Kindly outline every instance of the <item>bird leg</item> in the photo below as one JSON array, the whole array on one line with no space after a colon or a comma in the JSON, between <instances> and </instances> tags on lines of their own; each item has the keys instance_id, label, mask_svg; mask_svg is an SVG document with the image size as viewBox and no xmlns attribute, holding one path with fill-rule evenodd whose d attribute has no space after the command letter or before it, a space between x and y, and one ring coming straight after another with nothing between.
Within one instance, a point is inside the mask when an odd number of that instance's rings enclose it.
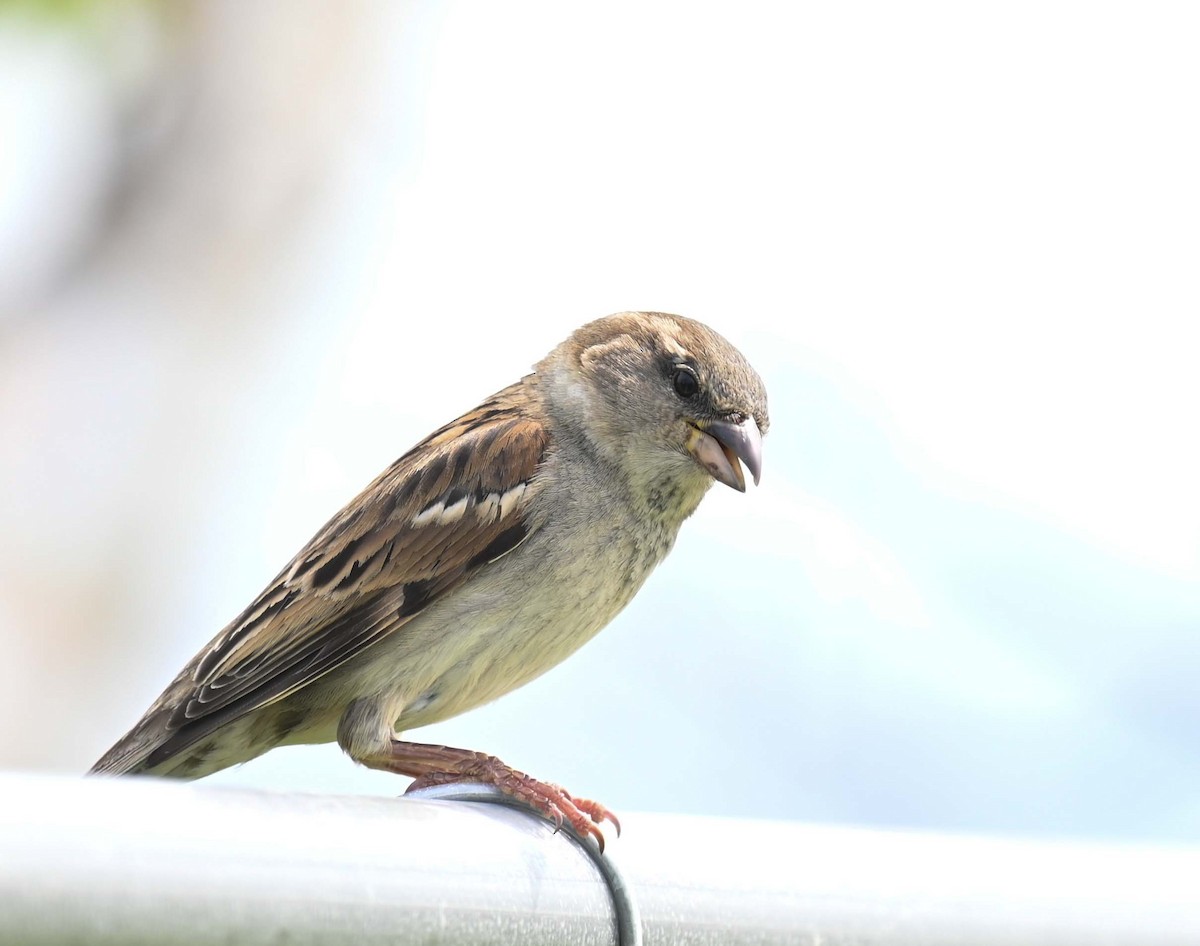
<instances>
[{"instance_id":1,"label":"bird leg","mask_svg":"<svg viewBox=\"0 0 1200 946\"><path fill-rule=\"evenodd\" d=\"M610 820L620 836L620 823L616 816L600 803L572 796L560 786L540 781L507 765L495 757L481 752L434 745L392 740L386 753L358 759L366 766L415 778L406 792L434 786L460 782L488 784L531 807L554 823L556 832L566 822L582 837L594 837L602 853L605 845L604 836L596 826Z\"/></svg>"}]
</instances>

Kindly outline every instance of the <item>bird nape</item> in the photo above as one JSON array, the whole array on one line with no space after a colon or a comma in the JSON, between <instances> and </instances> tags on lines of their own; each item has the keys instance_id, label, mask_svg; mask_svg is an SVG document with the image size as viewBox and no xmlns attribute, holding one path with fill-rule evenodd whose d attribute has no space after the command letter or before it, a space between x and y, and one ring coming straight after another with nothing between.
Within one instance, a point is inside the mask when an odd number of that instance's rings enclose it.
<instances>
[{"instance_id":1,"label":"bird nape","mask_svg":"<svg viewBox=\"0 0 1200 946\"><path fill-rule=\"evenodd\" d=\"M598 823L616 820L606 808L526 775L483 753L403 741L400 733L465 712L528 682L578 649L624 608L672 546L680 527L715 481L744 492L743 466L759 482L762 442L769 425L764 383L740 352L709 327L678 315L627 311L585 324L537 364L533 372L436 431L400 457L325 525L251 604L189 662L134 727L95 764L92 773L151 773L193 779L257 756L276 746L336 741L357 763L415 778L409 789L458 781L488 783L604 846Z\"/></svg>"}]
</instances>

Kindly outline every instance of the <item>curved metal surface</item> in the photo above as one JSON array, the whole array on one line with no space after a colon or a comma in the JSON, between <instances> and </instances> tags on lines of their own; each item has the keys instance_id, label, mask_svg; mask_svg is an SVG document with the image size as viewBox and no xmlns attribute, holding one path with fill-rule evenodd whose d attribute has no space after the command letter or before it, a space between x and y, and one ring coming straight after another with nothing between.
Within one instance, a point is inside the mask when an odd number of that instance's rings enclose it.
<instances>
[{"instance_id":1,"label":"curved metal surface","mask_svg":"<svg viewBox=\"0 0 1200 946\"><path fill-rule=\"evenodd\" d=\"M1200 849L1022 841L651 815L623 816L625 831L601 860L534 814L504 806L413 797L380 799L267 794L145 779L77 779L0 775L0 942L28 944L358 944L611 944L618 941L613 879L598 872L607 862L637 895L646 946L770 946L776 944L907 946L1194 946L1200 942Z\"/></svg>"},{"instance_id":2,"label":"curved metal surface","mask_svg":"<svg viewBox=\"0 0 1200 946\"><path fill-rule=\"evenodd\" d=\"M219 789L147 778L88 779L0 776L0 942L24 944L240 944L433 944L475 943L612 946L616 928L607 890L581 849L540 819L502 806L414 800L283 795Z\"/></svg>"},{"instance_id":3,"label":"curved metal surface","mask_svg":"<svg viewBox=\"0 0 1200 946\"><path fill-rule=\"evenodd\" d=\"M633 889L621 873L614 860L602 853L593 841L579 836L568 824L564 824L563 830L592 862L608 890L614 912L618 946L643 946L642 926L639 911ZM530 814L528 807L492 786L483 785L471 786L449 784L423 789L405 796L409 798L424 798L503 805Z\"/></svg>"},{"instance_id":4,"label":"curved metal surface","mask_svg":"<svg viewBox=\"0 0 1200 946\"><path fill-rule=\"evenodd\" d=\"M761 821L629 815L618 852L624 874L639 894L646 946L795 946L1127 946L1197 946L1200 942L1200 849L1090 843L1068 843L825 827Z\"/></svg>"}]
</instances>

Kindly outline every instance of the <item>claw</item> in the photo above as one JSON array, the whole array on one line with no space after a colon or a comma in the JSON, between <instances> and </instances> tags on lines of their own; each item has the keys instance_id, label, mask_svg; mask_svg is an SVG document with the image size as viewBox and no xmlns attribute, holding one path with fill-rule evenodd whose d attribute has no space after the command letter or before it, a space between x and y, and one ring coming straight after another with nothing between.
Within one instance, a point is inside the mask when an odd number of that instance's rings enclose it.
<instances>
[{"instance_id":1,"label":"claw","mask_svg":"<svg viewBox=\"0 0 1200 946\"><path fill-rule=\"evenodd\" d=\"M621 824L612 812L600 803L586 799L575 799L567 791L556 785L539 781L506 765L495 757L453 749L397 742L395 747L415 756L418 751L423 762L435 760L446 767L424 767L418 774L393 756L377 766L406 774L416 774L416 778L406 791L460 782L490 784L535 810L551 823L556 834L567 824L579 838L593 838L602 854L605 848L605 837L597 826L609 820L620 837Z\"/></svg>"},{"instance_id":2,"label":"claw","mask_svg":"<svg viewBox=\"0 0 1200 946\"><path fill-rule=\"evenodd\" d=\"M617 816L602 804L589 799L580 799L572 798L568 795L575 807L586 814L597 824L603 824L606 820L612 823L619 838L621 834L621 825Z\"/></svg>"}]
</instances>

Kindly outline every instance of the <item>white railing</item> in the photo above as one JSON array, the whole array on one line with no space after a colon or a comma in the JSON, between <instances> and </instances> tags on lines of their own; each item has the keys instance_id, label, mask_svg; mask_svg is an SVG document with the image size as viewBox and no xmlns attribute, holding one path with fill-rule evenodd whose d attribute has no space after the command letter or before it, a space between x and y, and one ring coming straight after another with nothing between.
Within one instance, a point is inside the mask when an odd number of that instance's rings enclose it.
<instances>
[{"instance_id":1,"label":"white railing","mask_svg":"<svg viewBox=\"0 0 1200 946\"><path fill-rule=\"evenodd\" d=\"M227 790L147 779L86 779L0 775L0 944L240 944L512 944L522 946L628 943L737 946L741 944L873 944L877 946L1200 945L1200 849L1034 842L651 815L627 816L623 839L610 838L609 861L620 873L606 877L579 843L529 814L498 805L419 798L329 797ZM641 910L638 924L619 888L622 877Z\"/></svg>"}]
</instances>

